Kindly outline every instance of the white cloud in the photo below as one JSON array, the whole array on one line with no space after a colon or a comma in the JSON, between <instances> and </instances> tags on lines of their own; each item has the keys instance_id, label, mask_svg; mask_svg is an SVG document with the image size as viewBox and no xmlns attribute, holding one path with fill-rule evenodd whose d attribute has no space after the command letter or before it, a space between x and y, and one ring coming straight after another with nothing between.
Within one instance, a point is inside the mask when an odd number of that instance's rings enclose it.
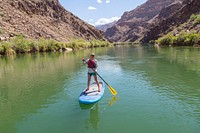
<instances>
[{"instance_id":1,"label":"white cloud","mask_svg":"<svg viewBox=\"0 0 200 133\"><path fill-rule=\"evenodd\" d=\"M88 10L96 10L96 7L90 6L89 5Z\"/></svg>"},{"instance_id":2,"label":"white cloud","mask_svg":"<svg viewBox=\"0 0 200 133\"><path fill-rule=\"evenodd\" d=\"M98 3L102 3L102 0L97 0Z\"/></svg>"},{"instance_id":3,"label":"white cloud","mask_svg":"<svg viewBox=\"0 0 200 133\"><path fill-rule=\"evenodd\" d=\"M88 20L91 22L94 20L92 19Z\"/></svg>"},{"instance_id":4,"label":"white cloud","mask_svg":"<svg viewBox=\"0 0 200 133\"><path fill-rule=\"evenodd\" d=\"M107 4L111 2L110 0L106 0L106 2Z\"/></svg>"},{"instance_id":5,"label":"white cloud","mask_svg":"<svg viewBox=\"0 0 200 133\"><path fill-rule=\"evenodd\" d=\"M102 25L110 23L116 21L120 19L119 17L114 17L110 18L100 18L100 19L96 21L94 25L97 26L98 25Z\"/></svg>"}]
</instances>

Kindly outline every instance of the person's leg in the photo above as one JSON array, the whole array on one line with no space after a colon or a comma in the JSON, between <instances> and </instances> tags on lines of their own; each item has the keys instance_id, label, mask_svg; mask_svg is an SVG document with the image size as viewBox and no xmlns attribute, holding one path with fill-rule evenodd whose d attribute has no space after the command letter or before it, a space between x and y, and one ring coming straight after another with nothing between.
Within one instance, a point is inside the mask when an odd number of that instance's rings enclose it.
<instances>
[{"instance_id":1,"label":"person's leg","mask_svg":"<svg viewBox=\"0 0 200 133\"><path fill-rule=\"evenodd\" d=\"M94 80L96 81L98 88L98 92L102 91L100 90L100 86L97 78L97 75L94 75Z\"/></svg>"},{"instance_id":2,"label":"person's leg","mask_svg":"<svg viewBox=\"0 0 200 133\"><path fill-rule=\"evenodd\" d=\"M87 87L86 91L90 90L89 89L91 77L91 76L88 72L88 78Z\"/></svg>"}]
</instances>

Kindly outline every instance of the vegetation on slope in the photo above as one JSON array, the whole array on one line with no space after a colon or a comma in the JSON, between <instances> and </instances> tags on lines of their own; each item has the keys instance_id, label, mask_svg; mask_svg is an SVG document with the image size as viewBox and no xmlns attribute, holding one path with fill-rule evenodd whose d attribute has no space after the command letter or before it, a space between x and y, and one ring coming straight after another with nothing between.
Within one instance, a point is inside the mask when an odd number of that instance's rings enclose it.
<instances>
[{"instance_id":1,"label":"vegetation on slope","mask_svg":"<svg viewBox=\"0 0 200 133\"><path fill-rule=\"evenodd\" d=\"M83 39L73 39L69 42L67 43L63 42L59 42L53 39L49 39L49 40L43 38L37 39L39 40L28 39L21 35L19 35L7 41L0 42L0 54L3 55L13 55L19 53L30 53L39 52L58 51L67 50L67 48L72 48L70 49L77 50L87 48L98 47L102 47L110 45L110 43L106 41L96 40L87 41Z\"/></svg>"},{"instance_id":2,"label":"vegetation on slope","mask_svg":"<svg viewBox=\"0 0 200 133\"><path fill-rule=\"evenodd\" d=\"M170 33L162 37L157 40L156 41L157 44L162 45L180 46L189 46L200 45L200 34L195 32L185 33L187 32L183 32L178 35L177 36L172 34L173 33Z\"/></svg>"},{"instance_id":3,"label":"vegetation on slope","mask_svg":"<svg viewBox=\"0 0 200 133\"><path fill-rule=\"evenodd\" d=\"M193 14L189 17L191 18L186 22L177 27L172 31L162 37L161 37L155 41L157 44L162 45L181 46L193 46L200 45L200 34L199 30L200 18L200 14Z\"/></svg>"}]
</instances>

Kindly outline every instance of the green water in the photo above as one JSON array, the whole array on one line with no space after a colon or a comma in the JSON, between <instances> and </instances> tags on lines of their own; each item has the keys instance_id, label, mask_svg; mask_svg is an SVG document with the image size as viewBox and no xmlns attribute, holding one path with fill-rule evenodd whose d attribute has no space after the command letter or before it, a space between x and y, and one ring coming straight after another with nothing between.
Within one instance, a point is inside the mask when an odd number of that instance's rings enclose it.
<instances>
[{"instance_id":1,"label":"green water","mask_svg":"<svg viewBox=\"0 0 200 133\"><path fill-rule=\"evenodd\" d=\"M121 132L130 133L200 133L200 127L200 49L184 47L168 48L140 47L132 46L122 46L118 47L101 48L90 50L81 51L74 53L49 53L22 55L15 57L0 57L0 133L95 133L123 133ZM107 87L103 97L97 104L89 106L80 105L78 101L78 97L81 92L86 86L86 68L80 61L82 57L87 57L91 51L95 52L99 61L99 73L119 94L114 98Z\"/></svg>"}]
</instances>

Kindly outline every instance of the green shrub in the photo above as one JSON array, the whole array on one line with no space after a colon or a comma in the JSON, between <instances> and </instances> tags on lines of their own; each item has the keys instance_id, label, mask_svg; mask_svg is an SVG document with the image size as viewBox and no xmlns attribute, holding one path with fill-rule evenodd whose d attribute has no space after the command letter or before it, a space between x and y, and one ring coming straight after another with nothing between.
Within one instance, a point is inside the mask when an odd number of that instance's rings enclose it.
<instances>
[{"instance_id":1,"label":"green shrub","mask_svg":"<svg viewBox=\"0 0 200 133\"><path fill-rule=\"evenodd\" d=\"M2 42L0 45L0 52L1 54L10 55L14 55L16 53L13 49L11 44L8 42Z\"/></svg>"},{"instance_id":2,"label":"green shrub","mask_svg":"<svg viewBox=\"0 0 200 133\"><path fill-rule=\"evenodd\" d=\"M56 51L64 49L67 47L69 47L75 50L77 49L93 47L101 47L110 45L110 43L105 41L97 40L93 39L95 40L88 41L83 39L72 39L69 43L59 42L53 39L45 40L47 39L41 38L38 40L27 39L22 35L18 35L10 40L9 42L2 42L0 45L0 54L4 54L11 55L16 53L20 53L39 52Z\"/></svg>"},{"instance_id":3,"label":"green shrub","mask_svg":"<svg viewBox=\"0 0 200 133\"><path fill-rule=\"evenodd\" d=\"M171 40L169 36L165 36L159 39L158 40L157 42L161 45L170 45Z\"/></svg>"},{"instance_id":4,"label":"green shrub","mask_svg":"<svg viewBox=\"0 0 200 133\"><path fill-rule=\"evenodd\" d=\"M193 22L193 26L197 26L195 25L200 24L200 15L198 15L192 14L190 17L190 18Z\"/></svg>"},{"instance_id":5,"label":"green shrub","mask_svg":"<svg viewBox=\"0 0 200 133\"><path fill-rule=\"evenodd\" d=\"M104 47L110 45L110 43L106 41L99 40L93 39L94 40L90 41L90 47Z\"/></svg>"},{"instance_id":6,"label":"green shrub","mask_svg":"<svg viewBox=\"0 0 200 133\"><path fill-rule=\"evenodd\" d=\"M30 46L30 52L39 52L39 50L40 50L37 42L31 41Z\"/></svg>"},{"instance_id":7,"label":"green shrub","mask_svg":"<svg viewBox=\"0 0 200 133\"><path fill-rule=\"evenodd\" d=\"M31 51L31 48L32 40L29 40L27 39L22 35L18 36L17 36L12 39L11 42L13 46L15 51L18 53L27 53Z\"/></svg>"},{"instance_id":8,"label":"green shrub","mask_svg":"<svg viewBox=\"0 0 200 133\"><path fill-rule=\"evenodd\" d=\"M198 16L194 14L193 13L190 17L191 20L195 20L197 17Z\"/></svg>"},{"instance_id":9,"label":"green shrub","mask_svg":"<svg viewBox=\"0 0 200 133\"><path fill-rule=\"evenodd\" d=\"M9 56L14 55L17 53L11 48L10 48L5 50L5 54Z\"/></svg>"},{"instance_id":10,"label":"green shrub","mask_svg":"<svg viewBox=\"0 0 200 133\"><path fill-rule=\"evenodd\" d=\"M200 45L200 34L197 35L199 36L196 36L195 40L195 44Z\"/></svg>"},{"instance_id":11,"label":"green shrub","mask_svg":"<svg viewBox=\"0 0 200 133\"><path fill-rule=\"evenodd\" d=\"M186 34L185 37L186 35L185 45L190 46L194 45L197 38L198 34Z\"/></svg>"},{"instance_id":12,"label":"green shrub","mask_svg":"<svg viewBox=\"0 0 200 133\"><path fill-rule=\"evenodd\" d=\"M57 42L55 40L51 39L47 41L47 51L55 51L59 49L59 47L57 47Z\"/></svg>"},{"instance_id":13,"label":"green shrub","mask_svg":"<svg viewBox=\"0 0 200 133\"><path fill-rule=\"evenodd\" d=\"M181 33L177 36L174 36L169 34L162 37L155 41L157 43L161 45L168 45L183 46L193 46L195 44L200 44L200 34L196 33L197 32L193 32L187 33L183 32Z\"/></svg>"},{"instance_id":14,"label":"green shrub","mask_svg":"<svg viewBox=\"0 0 200 133\"><path fill-rule=\"evenodd\" d=\"M198 15L196 19L194 21L194 25L200 24L200 16Z\"/></svg>"},{"instance_id":15,"label":"green shrub","mask_svg":"<svg viewBox=\"0 0 200 133\"><path fill-rule=\"evenodd\" d=\"M90 42L86 40L82 39L71 39L68 45L69 46L71 47L69 48L75 49L86 48L90 47Z\"/></svg>"},{"instance_id":16,"label":"green shrub","mask_svg":"<svg viewBox=\"0 0 200 133\"><path fill-rule=\"evenodd\" d=\"M61 49L66 48L66 44L63 42L59 42L53 39L49 39L51 40L48 40L48 50L51 51L57 51Z\"/></svg>"},{"instance_id":17,"label":"green shrub","mask_svg":"<svg viewBox=\"0 0 200 133\"><path fill-rule=\"evenodd\" d=\"M173 40L173 44L176 45L174 44L179 45L185 45L186 36L185 38L184 34L179 34L181 35L177 35L179 36Z\"/></svg>"},{"instance_id":18,"label":"green shrub","mask_svg":"<svg viewBox=\"0 0 200 133\"><path fill-rule=\"evenodd\" d=\"M38 45L39 52L43 52L47 51L48 46L47 48L48 42L48 41L43 38L40 38L36 43L37 47Z\"/></svg>"},{"instance_id":19,"label":"green shrub","mask_svg":"<svg viewBox=\"0 0 200 133\"><path fill-rule=\"evenodd\" d=\"M0 54L4 54L5 53L5 49L1 43L0 45Z\"/></svg>"}]
</instances>

